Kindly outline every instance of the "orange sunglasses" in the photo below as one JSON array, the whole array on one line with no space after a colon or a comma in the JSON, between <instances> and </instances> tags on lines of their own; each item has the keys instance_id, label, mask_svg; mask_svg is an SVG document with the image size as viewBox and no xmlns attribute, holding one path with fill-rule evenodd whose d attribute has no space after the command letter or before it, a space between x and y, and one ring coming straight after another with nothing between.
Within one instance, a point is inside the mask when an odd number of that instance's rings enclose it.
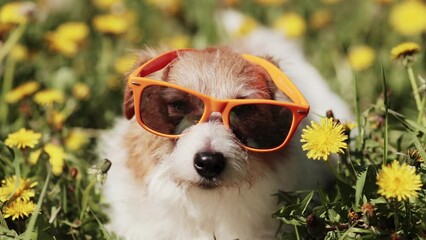
<instances>
[{"instance_id":1,"label":"orange sunglasses","mask_svg":"<svg viewBox=\"0 0 426 240\"><path fill-rule=\"evenodd\" d=\"M199 51L194 49L182 49L168 52L149 61L137 68L128 78L128 84L133 92L135 112L138 123L146 130L157 135L170 138L179 138L186 129L194 125L208 121L211 114L216 112L221 113L223 124L233 132L242 147L248 150L256 152L268 152L280 149L290 141L302 119L306 117L309 111L309 105L304 97L296 87L286 76L283 72L267 60L251 55L243 54L242 57L251 63L258 65L266 70L277 87L294 102L293 103L266 99L218 99L172 83L145 77L164 68L182 52L193 51Z\"/></svg>"}]
</instances>

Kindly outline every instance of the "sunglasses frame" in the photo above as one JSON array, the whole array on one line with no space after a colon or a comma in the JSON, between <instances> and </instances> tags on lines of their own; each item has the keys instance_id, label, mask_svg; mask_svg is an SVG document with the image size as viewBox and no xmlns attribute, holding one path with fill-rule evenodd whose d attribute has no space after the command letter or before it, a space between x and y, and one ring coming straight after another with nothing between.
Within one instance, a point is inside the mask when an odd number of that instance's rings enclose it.
<instances>
[{"instance_id":1,"label":"sunglasses frame","mask_svg":"<svg viewBox=\"0 0 426 240\"><path fill-rule=\"evenodd\" d=\"M293 119L288 134L283 142L279 146L268 149L258 149L247 146L239 142L240 146L250 151L257 152L270 152L278 150L284 147L292 138L299 124L309 114L309 104L297 88L287 77L281 70L267 60L254 56L242 53L242 57L251 63L258 65L265 69L277 87L293 101L294 103L275 100L265 99L218 99L181 86L160 80L151 79L146 76L162 69L179 56L179 53L191 51L200 51L193 49L181 49L165 53L143 64L130 74L128 78L128 86L132 89L134 100L134 108L137 121L141 127L150 132L159 136L176 139L186 133L182 133L177 135L165 134L154 130L145 125L141 118L140 105L143 90L147 87L152 86L159 86L170 87L193 95L200 99L204 104L204 111L198 123L207 122L212 112L217 112L221 113L224 126L230 129L229 119L231 110L235 107L240 105L255 104L266 104L280 106L287 108L292 112Z\"/></svg>"}]
</instances>

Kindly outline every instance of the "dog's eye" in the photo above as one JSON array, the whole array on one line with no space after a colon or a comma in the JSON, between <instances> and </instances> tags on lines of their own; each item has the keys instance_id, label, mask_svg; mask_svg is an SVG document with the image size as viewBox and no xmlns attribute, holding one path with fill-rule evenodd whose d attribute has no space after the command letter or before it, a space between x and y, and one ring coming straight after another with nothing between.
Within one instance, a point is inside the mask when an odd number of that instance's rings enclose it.
<instances>
[{"instance_id":1,"label":"dog's eye","mask_svg":"<svg viewBox=\"0 0 426 240\"><path fill-rule=\"evenodd\" d=\"M173 110L179 112L187 112L189 109L189 105L186 101L180 100L175 100L177 101L170 102L168 105L169 108L172 108L169 110Z\"/></svg>"},{"instance_id":2,"label":"dog's eye","mask_svg":"<svg viewBox=\"0 0 426 240\"><path fill-rule=\"evenodd\" d=\"M234 114L236 114L238 116L243 116L250 115L257 112L257 107L255 105L251 105L249 104L247 105L242 105L233 109L231 113Z\"/></svg>"}]
</instances>

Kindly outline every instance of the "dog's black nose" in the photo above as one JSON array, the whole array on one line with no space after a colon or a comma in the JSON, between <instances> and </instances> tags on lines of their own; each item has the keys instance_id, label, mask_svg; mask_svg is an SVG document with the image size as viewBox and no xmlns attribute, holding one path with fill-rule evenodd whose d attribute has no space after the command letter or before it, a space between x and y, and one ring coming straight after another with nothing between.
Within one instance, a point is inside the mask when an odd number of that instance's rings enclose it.
<instances>
[{"instance_id":1,"label":"dog's black nose","mask_svg":"<svg viewBox=\"0 0 426 240\"><path fill-rule=\"evenodd\" d=\"M200 152L195 155L194 160L194 166L198 174L203 177L208 179L212 179L220 175L220 173L224 170L226 163L225 158L223 154L219 152Z\"/></svg>"}]
</instances>

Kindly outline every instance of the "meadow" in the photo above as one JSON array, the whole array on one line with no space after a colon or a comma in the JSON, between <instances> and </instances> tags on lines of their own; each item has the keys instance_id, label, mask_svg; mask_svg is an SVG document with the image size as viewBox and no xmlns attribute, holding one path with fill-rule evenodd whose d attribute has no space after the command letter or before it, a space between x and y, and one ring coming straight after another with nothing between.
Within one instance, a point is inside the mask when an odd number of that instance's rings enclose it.
<instances>
[{"instance_id":1,"label":"meadow","mask_svg":"<svg viewBox=\"0 0 426 240\"><path fill-rule=\"evenodd\" d=\"M303 48L310 63L316 67L332 88L347 101L352 108L355 117L352 122L342 122L332 112L315 114L322 116L321 121L311 123L302 133L303 147L311 161L321 161L329 166L338 180L330 193L319 188L308 191L277 193L277 211L270 215L292 228L277 229L277 238L285 239L426 239L426 152L426 2L422 0L149 0L45 0L23 1L0 0L0 239L119 239L104 228L108 221L105 211L107 206L101 195L102 182L108 177L109 161L97 158L96 149L97 138L122 114L122 90L125 75L136 61L134 51L145 47L167 45L173 48L201 48L246 36L260 26L270 27L299 43ZM236 31L227 34L215 21L217 10L232 8L245 14L244 21ZM337 163L328 162L330 154L339 155Z\"/></svg>"}]
</instances>

